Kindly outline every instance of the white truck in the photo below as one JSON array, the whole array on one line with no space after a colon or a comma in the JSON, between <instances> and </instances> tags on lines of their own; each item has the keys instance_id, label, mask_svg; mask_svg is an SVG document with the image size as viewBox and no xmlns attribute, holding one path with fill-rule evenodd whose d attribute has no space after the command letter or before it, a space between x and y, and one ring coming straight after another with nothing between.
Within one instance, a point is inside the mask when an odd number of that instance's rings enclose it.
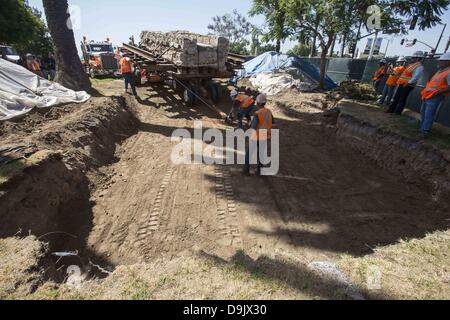
<instances>
[{"instance_id":1,"label":"white truck","mask_svg":"<svg viewBox=\"0 0 450 320\"><path fill-rule=\"evenodd\" d=\"M13 47L4 45L0 45L0 57L3 59L17 64L20 63L21 58L20 57L16 50Z\"/></svg>"}]
</instances>

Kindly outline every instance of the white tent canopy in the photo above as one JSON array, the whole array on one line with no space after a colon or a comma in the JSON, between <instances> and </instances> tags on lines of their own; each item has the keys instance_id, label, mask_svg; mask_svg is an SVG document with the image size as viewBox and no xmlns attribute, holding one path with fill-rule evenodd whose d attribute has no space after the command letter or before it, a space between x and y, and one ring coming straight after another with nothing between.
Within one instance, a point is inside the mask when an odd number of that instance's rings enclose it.
<instances>
[{"instance_id":1,"label":"white tent canopy","mask_svg":"<svg viewBox=\"0 0 450 320\"><path fill-rule=\"evenodd\" d=\"M26 69L16 64L0 59L0 121L14 118L30 111L34 108L47 108L65 103L72 103L70 102L81 103L87 101L90 97L85 91L77 92L66 88L58 84L39 77Z\"/></svg>"}]
</instances>

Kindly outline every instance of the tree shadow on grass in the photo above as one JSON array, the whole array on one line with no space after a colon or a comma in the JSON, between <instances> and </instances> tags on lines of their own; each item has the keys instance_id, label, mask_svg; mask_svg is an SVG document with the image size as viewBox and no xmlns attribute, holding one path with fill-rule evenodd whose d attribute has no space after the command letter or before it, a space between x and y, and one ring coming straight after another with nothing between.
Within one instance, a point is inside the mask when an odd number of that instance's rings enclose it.
<instances>
[{"instance_id":1,"label":"tree shadow on grass","mask_svg":"<svg viewBox=\"0 0 450 320\"><path fill-rule=\"evenodd\" d=\"M360 299L379 300L390 300L395 299L382 291L370 292L363 288L343 282L336 278L316 272L306 266L276 259L265 256L261 256L254 260L242 251L238 251L228 262L220 257L202 251L198 254L203 258L221 267L231 267L240 272L246 273L255 279L267 282L269 284L274 281L290 288L313 299L350 300Z\"/></svg>"}]
</instances>

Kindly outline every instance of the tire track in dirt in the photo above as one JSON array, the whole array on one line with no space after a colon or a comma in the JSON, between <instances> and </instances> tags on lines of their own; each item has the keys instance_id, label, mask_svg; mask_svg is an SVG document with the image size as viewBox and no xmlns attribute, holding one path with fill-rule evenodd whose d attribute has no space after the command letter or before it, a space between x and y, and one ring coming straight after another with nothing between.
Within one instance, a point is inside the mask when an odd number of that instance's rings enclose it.
<instances>
[{"instance_id":1,"label":"tire track in dirt","mask_svg":"<svg viewBox=\"0 0 450 320\"><path fill-rule=\"evenodd\" d=\"M138 221L139 227L137 234L137 238L135 244L136 247L140 247L145 246L146 240L153 234L158 231L161 225L161 216L164 211L163 206L164 199L166 198L166 192L168 188L175 169L174 167L169 167L161 183L157 194L155 199L154 199L151 211L144 211L140 216Z\"/></svg>"},{"instance_id":2,"label":"tire track in dirt","mask_svg":"<svg viewBox=\"0 0 450 320\"><path fill-rule=\"evenodd\" d=\"M238 225L237 209L235 200L231 174L228 168L223 165L215 167L216 187L216 194L217 212L222 236L234 247L243 248L243 240Z\"/></svg>"},{"instance_id":3,"label":"tire track in dirt","mask_svg":"<svg viewBox=\"0 0 450 320\"><path fill-rule=\"evenodd\" d=\"M226 165L216 165L214 171L215 175L216 193L217 215L222 238L220 241L221 244L230 245L236 248L243 249L244 245L243 239L240 231L239 224L237 207L233 187L233 179L229 167ZM226 130L227 127L222 122L207 118L202 121L210 126L210 128Z\"/></svg>"}]
</instances>

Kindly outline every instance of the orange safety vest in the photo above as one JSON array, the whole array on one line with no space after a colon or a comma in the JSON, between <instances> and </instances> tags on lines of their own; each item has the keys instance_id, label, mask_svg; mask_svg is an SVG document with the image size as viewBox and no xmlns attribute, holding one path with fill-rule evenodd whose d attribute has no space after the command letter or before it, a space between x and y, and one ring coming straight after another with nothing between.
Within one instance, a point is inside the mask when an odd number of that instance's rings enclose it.
<instances>
[{"instance_id":1,"label":"orange safety vest","mask_svg":"<svg viewBox=\"0 0 450 320\"><path fill-rule=\"evenodd\" d=\"M397 85L407 85L412 78L413 77L413 73L416 69L422 65L422 63L420 62L416 62L418 63L411 64L407 66L405 70L401 75L397 82Z\"/></svg>"},{"instance_id":2,"label":"orange safety vest","mask_svg":"<svg viewBox=\"0 0 450 320\"><path fill-rule=\"evenodd\" d=\"M26 63L28 64L28 69L35 72L38 71L42 70L40 68L40 64L36 61L34 61L30 63Z\"/></svg>"},{"instance_id":3,"label":"orange safety vest","mask_svg":"<svg viewBox=\"0 0 450 320\"><path fill-rule=\"evenodd\" d=\"M373 81L377 81L381 79L385 71L386 66L383 66L379 68L375 73L373 78L372 79Z\"/></svg>"},{"instance_id":4,"label":"orange safety vest","mask_svg":"<svg viewBox=\"0 0 450 320\"><path fill-rule=\"evenodd\" d=\"M402 66L398 66L393 69L392 73L389 77L386 82L386 85L391 86L396 86L401 74L405 71L406 67Z\"/></svg>"},{"instance_id":5,"label":"orange safety vest","mask_svg":"<svg viewBox=\"0 0 450 320\"><path fill-rule=\"evenodd\" d=\"M236 97L236 100L239 101L240 104L243 109L247 109L248 108L254 104L254 100L252 97L245 95L240 95Z\"/></svg>"},{"instance_id":6,"label":"orange safety vest","mask_svg":"<svg viewBox=\"0 0 450 320\"><path fill-rule=\"evenodd\" d=\"M252 140L270 140L271 138L271 130L273 122L273 119L272 112L268 109L264 107L256 112L255 114L258 118L258 124L256 130L256 131L252 137Z\"/></svg>"},{"instance_id":7,"label":"orange safety vest","mask_svg":"<svg viewBox=\"0 0 450 320\"><path fill-rule=\"evenodd\" d=\"M427 82L426 88L422 91L421 96L422 94L422 100L428 100L432 98L437 94L439 93L439 90L443 89L448 88L450 84L449 83L448 84L446 79L447 77L450 73L450 67L440 71L439 71L432 77L430 81ZM450 93L446 93L442 96L446 96L450 95Z\"/></svg>"},{"instance_id":8,"label":"orange safety vest","mask_svg":"<svg viewBox=\"0 0 450 320\"><path fill-rule=\"evenodd\" d=\"M120 61L121 71L122 75L124 73L131 73L132 71L132 64L131 60L130 60L125 57L123 57Z\"/></svg>"}]
</instances>

